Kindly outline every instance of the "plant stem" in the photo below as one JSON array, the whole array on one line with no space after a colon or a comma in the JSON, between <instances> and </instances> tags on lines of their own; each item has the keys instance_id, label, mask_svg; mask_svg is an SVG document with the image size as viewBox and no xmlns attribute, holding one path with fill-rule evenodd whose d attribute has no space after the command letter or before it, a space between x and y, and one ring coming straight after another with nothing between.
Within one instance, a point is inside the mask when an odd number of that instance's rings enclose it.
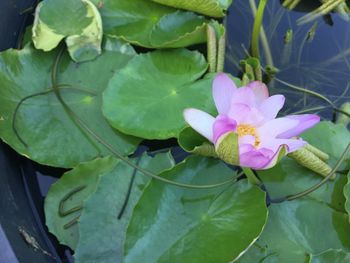
<instances>
[{"instance_id":1,"label":"plant stem","mask_svg":"<svg viewBox=\"0 0 350 263\"><path fill-rule=\"evenodd\" d=\"M210 25L208 23L207 28L207 58L209 65L209 72L214 73L212 72L216 72L217 66L217 42L215 29Z\"/></svg>"},{"instance_id":2,"label":"plant stem","mask_svg":"<svg viewBox=\"0 0 350 263\"><path fill-rule=\"evenodd\" d=\"M349 143L334 167L330 173L322 180L318 183L306 190L293 195L290 195L282 198L278 198L274 200L271 200L272 203L280 203L284 201L291 201L305 196L311 193L319 188L323 185L334 175L341 165L345 159L347 155L350 151L350 143Z\"/></svg>"},{"instance_id":3,"label":"plant stem","mask_svg":"<svg viewBox=\"0 0 350 263\"><path fill-rule=\"evenodd\" d=\"M256 177L256 176L252 170L250 168L242 167L242 169L248 180L251 184L259 186L263 183Z\"/></svg>"},{"instance_id":4,"label":"plant stem","mask_svg":"<svg viewBox=\"0 0 350 263\"><path fill-rule=\"evenodd\" d=\"M217 56L217 63L216 72L223 72L224 69L225 53L226 36L225 33L219 38Z\"/></svg>"},{"instance_id":5,"label":"plant stem","mask_svg":"<svg viewBox=\"0 0 350 263\"><path fill-rule=\"evenodd\" d=\"M253 57L260 58L259 49L259 39L260 31L262 23L264 11L267 1L268 0L260 0L256 15L255 16L255 17L252 36L251 51Z\"/></svg>"}]
</instances>

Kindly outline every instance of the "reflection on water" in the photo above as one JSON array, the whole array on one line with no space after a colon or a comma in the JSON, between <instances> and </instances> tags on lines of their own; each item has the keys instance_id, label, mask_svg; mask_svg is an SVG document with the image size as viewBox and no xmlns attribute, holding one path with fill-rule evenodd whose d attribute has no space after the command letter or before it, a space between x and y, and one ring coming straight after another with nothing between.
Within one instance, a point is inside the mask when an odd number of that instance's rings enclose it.
<instances>
[{"instance_id":1,"label":"reflection on water","mask_svg":"<svg viewBox=\"0 0 350 263\"><path fill-rule=\"evenodd\" d=\"M280 80L323 94L339 107L343 102L350 101L350 28L349 23L336 14L331 14L331 16L321 17L309 23L298 25L297 20L306 14L300 11L290 11L282 7L279 1L268 1L265 11L263 23L272 57L273 63L280 71L275 75ZM245 58L249 46L254 19L249 0L234 0L226 20L228 38L225 68L235 76L239 73L239 61ZM278 81L272 81L269 86L272 93L282 93L286 95L287 99L284 113L293 113L297 111L314 108L327 107L329 103L303 92L297 91ZM312 112L321 113L324 118L331 118L332 112L329 107L320 111L320 109ZM262 45L260 46L262 65L266 65L268 61ZM293 31L290 42L284 38Z\"/></svg>"}]
</instances>

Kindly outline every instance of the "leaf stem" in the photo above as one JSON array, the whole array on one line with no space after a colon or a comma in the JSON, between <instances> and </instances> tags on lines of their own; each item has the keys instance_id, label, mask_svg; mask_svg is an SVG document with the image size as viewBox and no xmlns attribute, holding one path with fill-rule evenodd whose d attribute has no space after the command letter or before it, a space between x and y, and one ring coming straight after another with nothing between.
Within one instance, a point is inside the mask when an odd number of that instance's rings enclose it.
<instances>
[{"instance_id":1,"label":"leaf stem","mask_svg":"<svg viewBox=\"0 0 350 263\"><path fill-rule=\"evenodd\" d=\"M208 23L207 28L207 58L209 65L209 72L214 73L212 72L216 72L217 66L217 41L215 29L210 25Z\"/></svg>"},{"instance_id":2,"label":"leaf stem","mask_svg":"<svg viewBox=\"0 0 350 263\"><path fill-rule=\"evenodd\" d=\"M349 143L339 159L334 167L328 175L322 180L318 183L311 187L306 190L303 191L296 194L287 196L283 198L280 198L276 199L270 201L273 203L280 203L284 201L291 201L305 196L311 193L319 188L323 185L334 175L341 165L345 159L347 155L350 151L350 143Z\"/></svg>"},{"instance_id":3,"label":"leaf stem","mask_svg":"<svg viewBox=\"0 0 350 263\"><path fill-rule=\"evenodd\" d=\"M124 213L126 208L129 201L132 190L132 189L136 175L137 171L135 168L132 173L130 181L128 187L126 195L122 206L119 212L117 217L119 221L121 219ZM140 165L139 164L141 160L142 156L140 156L137 160L136 165Z\"/></svg>"},{"instance_id":4,"label":"leaf stem","mask_svg":"<svg viewBox=\"0 0 350 263\"><path fill-rule=\"evenodd\" d=\"M226 33L225 31L221 37L220 37L218 42L217 61L216 72L223 72L224 68L225 57L226 37Z\"/></svg>"},{"instance_id":5,"label":"leaf stem","mask_svg":"<svg viewBox=\"0 0 350 263\"><path fill-rule=\"evenodd\" d=\"M252 56L258 58L260 58L259 47L259 39L260 31L262 23L264 11L267 1L268 0L260 0L254 22L253 28L252 39L251 48Z\"/></svg>"},{"instance_id":6,"label":"leaf stem","mask_svg":"<svg viewBox=\"0 0 350 263\"><path fill-rule=\"evenodd\" d=\"M260 186L262 183L250 168L242 167L242 169L248 180L251 184L255 185Z\"/></svg>"},{"instance_id":7,"label":"leaf stem","mask_svg":"<svg viewBox=\"0 0 350 263\"><path fill-rule=\"evenodd\" d=\"M27 144L22 137L21 137L17 128L16 122L18 113L20 108L25 101L31 98L33 98L39 96L46 95L54 91L52 90L54 89L49 89L47 90L29 95L21 99L17 104L14 110L12 117L12 129L15 134L15 135L20 142L22 143L25 148L29 148Z\"/></svg>"}]
</instances>

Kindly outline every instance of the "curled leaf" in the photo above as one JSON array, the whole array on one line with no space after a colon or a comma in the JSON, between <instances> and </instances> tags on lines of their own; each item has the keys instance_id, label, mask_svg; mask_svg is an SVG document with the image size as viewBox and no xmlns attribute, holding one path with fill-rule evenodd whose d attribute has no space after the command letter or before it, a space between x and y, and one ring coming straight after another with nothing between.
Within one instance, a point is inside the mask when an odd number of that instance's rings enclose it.
<instances>
[{"instance_id":1,"label":"curled leaf","mask_svg":"<svg viewBox=\"0 0 350 263\"><path fill-rule=\"evenodd\" d=\"M101 46L103 30L102 29L102 21L99 13L96 7L88 0L80 0L62 1L46 0L38 4L36 10L34 24L32 30L33 43L37 49L41 49L45 51L49 51L53 49L65 38L69 53L72 59L77 62L87 61L93 59L101 53ZM66 15L62 20L62 14Z\"/></svg>"}]
</instances>

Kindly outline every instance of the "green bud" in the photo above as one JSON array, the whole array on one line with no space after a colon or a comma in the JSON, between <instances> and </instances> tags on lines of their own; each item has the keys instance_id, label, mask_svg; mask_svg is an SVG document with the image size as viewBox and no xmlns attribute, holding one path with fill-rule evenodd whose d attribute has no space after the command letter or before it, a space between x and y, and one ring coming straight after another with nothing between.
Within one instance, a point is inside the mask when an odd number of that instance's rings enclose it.
<instances>
[{"instance_id":1,"label":"green bud","mask_svg":"<svg viewBox=\"0 0 350 263\"><path fill-rule=\"evenodd\" d=\"M329 159L329 155L325 153L319 149L309 144L308 143L305 147L305 149L313 153L314 154L323 161L327 161Z\"/></svg>"},{"instance_id":2,"label":"green bud","mask_svg":"<svg viewBox=\"0 0 350 263\"><path fill-rule=\"evenodd\" d=\"M332 171L332 168L322 160L316 155L305 147L303 147L293 152L288 154L288 156L295 160L297 162L301 165L315 172L316 173L321 175L325 177ZM329 179L334 179L336 175L334 175Z\"/></svg>"},{"instance_id":3,"label":"green bud","mask_svg":"<svg viewBox=\"0 0 350 263\"><path fill-rule=\"evenodd\" d=\"M348 126L350 122L350 118L345 114L343 113L339 113L338 117L336 121L337 124L341 124L345 126ZM340 108L340 110L349 114L350 114L350 102L345 102L347 103L342 104Z\"/></svg>"}]
</instances>

